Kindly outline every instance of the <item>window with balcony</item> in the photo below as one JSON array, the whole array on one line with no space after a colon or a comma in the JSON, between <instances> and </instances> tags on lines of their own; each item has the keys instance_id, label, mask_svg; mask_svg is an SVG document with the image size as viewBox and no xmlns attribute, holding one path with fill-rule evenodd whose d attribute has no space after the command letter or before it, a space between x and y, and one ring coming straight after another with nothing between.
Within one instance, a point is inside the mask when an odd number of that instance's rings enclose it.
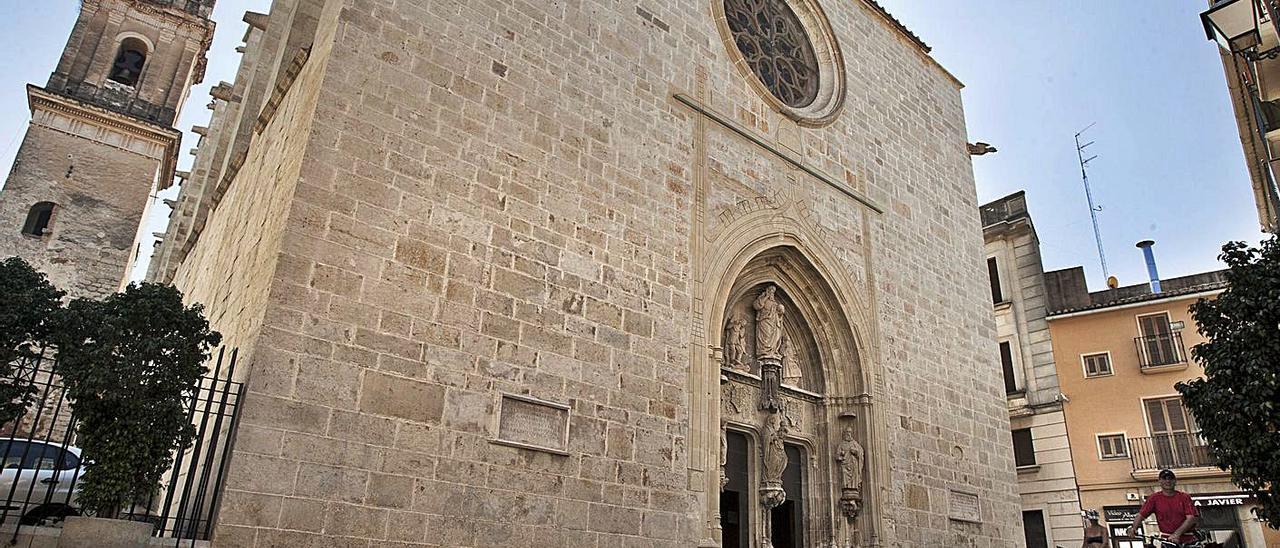
<instances>
[{"instance_id":1,"label":"window with balcony","mask_svg":"<svg viewBox=\"0 0 1280 548\"><path fill-rule=\"evenodd\" d=\"M1140 315L1137 319L1141 336L1135 339L1141 368L1147 368L1185 363L1185 353L1182 342L1181 333L1172 329L1168 313L1161 312L1156 314Z\"/></svg>"},{"instance_id":2,"label":"window with balcony","mask_svg":"<svg viewBox=\"0 0 1280 548\"><path fill-rule=\"evenodd\" d=\"M1110 358L1110 354L1106 352L1091 354L1082 356L1086 378L1108 376L1113 374Z\"/></svg>"},{"instance_id":3,"label":"window with balcony","mask_svg":"<svg viewBox=\"0 0 1280 548\"><path fill-rule=\"evenodd\" d=\"M1135 470L1153 470L1165 468L1181 468L1214 466L1215 462L1208 453L1208 447L1200 436L1193 417L1185 410L1180 397L1169 397L1143 400L1143 406L1151 436L1144 438L1135 438L1129 441L1130 455Z\"/></svg>"},{"instance_id":4,"label":"window with balcony","mask_svg":"<svg viewBox=\"0 0 1280 548\"><path fill-rule=\"evenodd\" d=\"M1124 433L1118 434L1101 434L1097 435L1097 439L1100 457L1105 460L1110 459L1120 459L1129 457L1126 441Z\"/></svg>"},{"instance_id":5,"label":"window with balcony","mask_svg":"<svg viewBox=\"0 0 1280 548\"><path fill-rule=\"evenodd\" d=\"M1015 465L1018 467L1033 466L1037 465L1036 461L1033 437L1030 428L1013 430L1012 434L1015 458Z\"/></svg>"}]
</instances>

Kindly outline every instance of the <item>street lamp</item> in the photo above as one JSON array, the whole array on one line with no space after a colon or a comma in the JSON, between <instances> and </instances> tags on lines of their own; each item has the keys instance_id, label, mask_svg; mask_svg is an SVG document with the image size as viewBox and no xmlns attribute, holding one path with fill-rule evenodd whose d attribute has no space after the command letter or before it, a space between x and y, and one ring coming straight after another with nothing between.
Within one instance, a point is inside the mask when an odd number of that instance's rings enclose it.
<instances>
[{"instance_id":1,"label":"street lamp","mask_svg":"<svg viewBox=\"0 0 1280 548\"><path fill-rule=\"evenodd\" d=\"M1201 13L1201 19L1209 39L1217 42L1220 47L1233 53L1241 53L1247 56L1261 41L1258 25L1258 7L1257 0L1216 0L1207 11Z\"/></svg>"}]
</instances>

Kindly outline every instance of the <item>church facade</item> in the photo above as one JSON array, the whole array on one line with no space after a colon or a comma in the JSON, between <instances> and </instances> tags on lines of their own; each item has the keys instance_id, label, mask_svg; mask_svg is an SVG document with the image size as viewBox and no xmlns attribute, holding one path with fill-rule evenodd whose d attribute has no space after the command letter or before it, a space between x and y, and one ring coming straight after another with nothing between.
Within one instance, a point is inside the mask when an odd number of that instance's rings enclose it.
<instances>
[{"instance_id":1,"label":"church facade","mask_svg":"<svg viewBox=\"0 0 1280 548\"><path fill-rule=\"evenodd\" d=\"M420 546L691 547L1016 546L1022 541L1017 484L984 270L984 255L958 82L928 55L928 47L871 0L695 0L624 2L463 2L432 0L275 0L268 14L250 14L238 80L214 88L213 115L149 275L177 285L241 353L248 387L215 533L216 546Z\"/></svg>"}]
</instances>

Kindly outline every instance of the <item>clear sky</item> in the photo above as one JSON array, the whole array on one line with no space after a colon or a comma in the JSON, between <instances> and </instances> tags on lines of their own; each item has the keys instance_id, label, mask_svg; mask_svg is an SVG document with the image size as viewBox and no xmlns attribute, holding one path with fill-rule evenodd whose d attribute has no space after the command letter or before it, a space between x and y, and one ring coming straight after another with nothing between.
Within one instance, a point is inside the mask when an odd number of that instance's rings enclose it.
<instances>
[{"instance_id":1,"label":"clear sky","mask_svg":"<svg viewBox=\"0 0 1280 548\"><path fill-rule=\"evenodd\" d=\"M1199 0L1016 0L879 0L933 48L933 56L965 84L964 97L970 140L993 143L1000 152L973 159L980 201L985 202L1024 189L1040 237L1046 270L1085 265L1092 289L1104 287L1074 146L1074 133L1096 121L1085 137L1094 141L1090 171L1110 271L1126 285L1146 281L1145 266L1135 241L1154 238L1161 276L1166 278L1222 268L1215 258L1223 241L1260 239L1248 177L1216 47L1205 38L1197 16L1207 3ZM74 0L27 2L0 0L0 51L22 53L0 57L0 167L7 173L28 121L24 83L44 84L58 59L79 7ZM194 90L177 126L183 130L208 121L208 87L222 80L231 80L240 57L234 51L246 29L240 19L245 10L266 11L271 0L219 0L214 16L218 26L205 82ZM163 231L167 208L155 204L146 231ZM179 166L189 167L195 135L186 133Z\"/></svg>"},{"instance_id":2,"label":"clear sky","mask_svg":"<svg viewBox=\"0 0 1280 548\"><path fill-rule=\"evenodd\" d=\"M965 84L963 95L969 139L994 144L999 153L973 158L979 201L986 202L1025 189L1047 270L1084 265L1092 290L1104 287L1074 142L1075 133L1096 121L1096 125L1081 137L1096 142L1086 150L1099 156L1088 165L1095 202L1103 207L1099 217L1109 270L1125 285L1147 280L1142 254L1133 244L1152 238L1162 279L1222 268L1216 257L1225 240L1261 240L1250 183L1217 49L1205 36L1197 14L1208 7L1204 0L878 0L934 49L932 55Z\"/></svg>"}]
</instances>

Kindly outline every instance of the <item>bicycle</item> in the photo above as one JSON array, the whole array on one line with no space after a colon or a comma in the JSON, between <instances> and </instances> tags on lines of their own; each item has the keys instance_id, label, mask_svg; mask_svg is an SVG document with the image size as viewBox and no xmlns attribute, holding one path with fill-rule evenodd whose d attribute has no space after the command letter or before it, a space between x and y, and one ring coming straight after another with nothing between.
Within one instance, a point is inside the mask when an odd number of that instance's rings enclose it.
<instances>
[{"instance_id":1,"label":"bicycle","mask_svg":"<svg viewBox=\"0 0 1280 548\"><path fill-rule=\"evenodd\" d=\"M1164 539L1158 536L1148 535L1139 535L1133 538L1142 539L1146 548L1219 548L1221 545L1215 542L1209 542L1207 538L1203 532L1197 530L1189 533L1196 537L1195 541L1187 543L1181 543Z\"/></svg>"}]
</instances>

